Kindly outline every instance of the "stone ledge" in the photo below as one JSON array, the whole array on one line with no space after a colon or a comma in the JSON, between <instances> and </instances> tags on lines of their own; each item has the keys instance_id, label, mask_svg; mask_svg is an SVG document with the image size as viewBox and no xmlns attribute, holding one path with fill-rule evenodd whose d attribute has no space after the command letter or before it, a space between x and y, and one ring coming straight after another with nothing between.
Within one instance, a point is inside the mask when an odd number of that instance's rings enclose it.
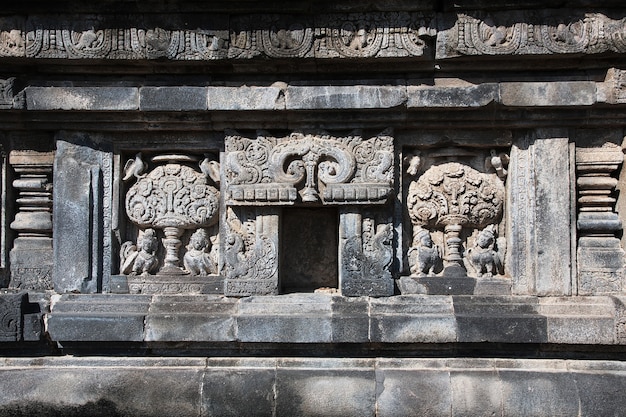
<instances>
[{"instance_id":1,"label":"stone ledge","mask_svg":"<svg viewBox=\"0 0 626 417\"><path fill-rule=\"evenodd\" d=\"M77 110L100 111L114 111L139 110L139 100L138 89L133 87L26 87L24 91L26 102L26 109L31 110Z\"/></svg>"},{"instance_id":2,"label":"stone ledge","mask_svg":"<svg viewBox=\"0 0 626 417\"><path fill-rule=\"evenodd\" d=\"M4 358L0 364L0 415L88 415L96 413L100 416L131 415L222 416L253 415L397 416L412 415L444 416L617 415L626 407L626 400L622 394L626 388L626 366L620 361L557 360L541 359L491 359L333 358L284 358L262 357L228 358L216 357L172 358L42 357L38 358Z\"/></svg>"},{"instance_id":3,"label":"stone ledge","mask_svg":"<svg viewBox=\"0 0 626 417\"><path fill-rule=\"evenodd\" d=\"M131 295L72 295L61 295L53 303L47 322L47 330L51 339L60 342L103 342L107 341L178 342L302 343L476 343L480 342L511 343L598 344L604 345L625 344L626 340L618 334L619 307L611 297L574 297L570 298L513 296L431 296L418 295L377 298L362 297L348 298L324 294L292 294L277 296L234 298L211 295L184 296L180 295L135 296Z\"/></svg>"},{"instance_id":4,"label":"stone ledge","mask_svg":"<svg viewBox=\"0 0 626 417\"><path fill-rule=\"evenodd\" d=\"M24 108L29 111L120 111L137 110L149 112L158 111L250 111L345 110L406 108L411 110L426 109L482 108L493 103L506 107L584 107L599 103L618 105L624 102L615 99L606 92L614 86L609 82L575 81L571 82L553 81L549 82L513 82L489 83L461 86L389 85L332 85L310 86L294 85L278 82L271 86L241 86L237 87L215 86L204 87L190 86L132 87L26 87L23 91L25 98ZM15 108L22 108L16 101Z\"/></svg>"}]
</instances>

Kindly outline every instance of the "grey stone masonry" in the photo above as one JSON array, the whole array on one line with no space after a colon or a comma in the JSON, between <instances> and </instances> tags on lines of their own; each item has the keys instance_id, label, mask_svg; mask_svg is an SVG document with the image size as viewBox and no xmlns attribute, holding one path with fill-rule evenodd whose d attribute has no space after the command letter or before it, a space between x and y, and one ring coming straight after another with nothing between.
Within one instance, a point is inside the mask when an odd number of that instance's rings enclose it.
<instances>
[{"instance_id":1,"label":"grey stone masonry","mask_svg":"<svg viewBox=\"0 0 626 417\"><path fill-rule=\"evenodd\" d=\"M527 359L491 359L333 358L194 357L164 358L59 357L38 359L35 367L28 358L5 358L0 365L1 415L29 414L126 415L221 416L259 415L343 416L478 416L487 414L496 416L563 415L618 415L626 404L620 394L626 388L625 365L618 361ZM120 385L133 388L120 390Z\"/></svg>"}]
</instances>

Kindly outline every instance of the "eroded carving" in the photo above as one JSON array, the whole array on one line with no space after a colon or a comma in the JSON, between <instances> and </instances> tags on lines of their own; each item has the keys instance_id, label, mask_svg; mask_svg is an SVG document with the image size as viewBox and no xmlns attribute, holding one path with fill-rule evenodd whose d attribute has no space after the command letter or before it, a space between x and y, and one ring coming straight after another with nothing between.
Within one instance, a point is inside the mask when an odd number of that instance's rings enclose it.
<instances>
[{"instance_id":1,"label":"eroded carving","mask_svg":"<svg viewBox=\"0 0 626 417\"><path fill-rule=\"evenodd\" d=\"M602 53L607 51L622 52L626 51L625 33L626 23L625 19L615 20L599 13L585 13L580 16L543 16L537 21L537 17L521 13L489 15L483 17L460 14L454 28L447 30L439 41L447 44L438 48L440 58L457 54L468 55L502 55L523 54L538 55L583 53L588 54Z\"/></svg>"},{"instance_id":2,"label":"eroded carving","mask_svg":"<svg viewBox=\"0 0 626 417\"><path fill-rule=\"evenodd\" d=\"M158 260L156 254L158 242L154 229L146 229L139 234L138 241L139 250L131 241L123 243L120 252L120 262L121 268L120 272L123 274L140 275L148 275L154 273L158 266Z\"/></svg>"},{"instance_id":3,"label":"eroded carving","mask_svg":"<svg viewBox=\"0 0 626 417\"><path fill-rule=\"evenodd\" d=\"M186 271L193 275L207 276L208 275L217 273L217 262L211 257L210 252L212 247L210 239L207 233L204 229L197 229L191 236L187 251L183 259L184 266Z\"/></svg>"},{"instance_id":4,"label":"eroded carving","mask_svg":"<svg viewBox=\"0 0 626 417\"><path fill-rule=\"evenodd\" d=\"M491 277L495 275L503 273L503 267L502 258L496 249L496 236L497 230L493 224L487 226L478 233L473 246L467 249L465 256L471 266L474 270L478 277Z\"/></svg>"},{"instance_id":5,"label":"eroded carving","mask_svg":"<svg viewBox=\"0 0 626 417\"><path fill-rule=\"evenodd\" d=\"M463 255L464 229L484 229L477 239L477 246L471 249L467 255L476 257L469 262L477 266L476 271L479 276L489 273L489 268L493 274L494 266L498 261L494 256L488 257L483 250L489 250L489 233L495 233L492 226L501 220L505 192L503 183L496 175L481 173L469 166L456 162L449 162L443 164L431 166L415 181L411 182L408 193L407 202L408 213L413 225L414 242L423 229L436 230L443 228L445 247L445 272L458 274L465 273L465 264ZM412 252L413 260L411 267L412 272L425 273L424 269L420 269L416 260L419 245L414 244L416 253Z\"/></svg>"},{"instance_id":6,"label":"eroded carving","mask_svg":"<svg viewBox=\"0 0 626 417\"><path fill-rule=\"evenodd\" d=\"M413 242L407 253L411 274L417 276L422 276L433 275L441 271L442 267L442 252L438 245L433 242L430 232L426 229L417 226L414 230Z\"/></svg>"},{"instance_id":7,"label":"eroded carving","mask_svg":"<svg viewBox=\"0 0 626 417\"><path fill-rule=\"evenodd\" d=\"M227 212L224 243L222 243L224 263L222 272L226 279L225 286L225 295L275 294L278 290L278 256L277 247L278 217L274 215L267 215L263 209L245 209L233 207L228 207Z\"/></svg>"},{"instance_id":8,"label":"eroded carving","mask_svg":"<svg viewBox=\"0 0 626 417\"><path fill-rule=\"evenodd\" d=\"M165 251L165 257L159 274L182 274L186 272L179 267L179 249L182 244L181 239L184 230L210 226L216 222L218 209L219 193L217 189L208 183L209 179L207 175L185 164L198 164L198 158L185 155L165 155L153 157L152 161L160 164L146 174L142 174L144 168L140 152L126 166L124 178L130 179L136 177L138 181L131 186L126 194L125 208L129 219L140 228L151 228L162 229L164 233L162 240Z\"/></svg>"},{"instance_id":9,"label":"eroded carving","mask_svg":"<svg viewBox=\"0 0 626 417\"><path fill-rule=\"evenodd\" d=\"M325 204L354 203L383 203L390 194L393 175L393 142L391 136L385 133L366 140L357 134L345 137L336 137L326 134L308 134L297 132L287 137L277 138L261 133L257 138L248 138L234 133L227 136L225 176L227 181L227 203L232 204L292 204L296 202L321 202Z\"/></svg>"}]
</instances>

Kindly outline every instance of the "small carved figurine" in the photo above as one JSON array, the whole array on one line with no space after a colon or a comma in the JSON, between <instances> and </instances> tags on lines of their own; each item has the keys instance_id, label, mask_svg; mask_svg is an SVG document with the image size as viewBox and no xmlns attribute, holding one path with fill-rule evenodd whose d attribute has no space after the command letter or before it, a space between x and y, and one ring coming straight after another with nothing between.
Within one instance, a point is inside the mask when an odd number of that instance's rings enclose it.
<instances>
[{"instance_id":1,"label":"small carved figurine","mask_svg":"<svg viewBox=\"0 0 626 417\"><path fill-rule=\"evenodd\" d=\"M502 263L499 255L495 248L495 239L496 231L494 225L488 225L477 235L474 246L466 251L466 257L471 265L475 270L479 277L491 277L494 275L498 274L502 267Z\"/></svg>"},{"instance_id":2,"label":"small carved figurine","mask_svg":"<svg viewBox=\"0 0 626 417\"><path fill-rule=\"evenodd\" d=\"M154 271L158 265L158 261L156 256L157 240L154 229L146 229L141 238L139 244L140 250L133 255L134 261L132 268L131 275L148 275L154 272Z\"/></svg>"},{"instance_id":3,"label":"small carved figurine","mask_svg":"<svg viewBox=\"0 0 626 417\"><path fill-rule=\"evenodd\" d=\"M408 257L411 274L418 276L424 276L428 274L433 274L434 272L439 266L441 262L441 253L440 249L432 240L429 231L423 228L419 228L415 230L413 243L408 252Z\"/></svg>"},{"instance_id":4,"label":"small carved figurine","mask_svg":"<svg viewBox=\"0 0 626 417\"><path fill-rule=\"evenodd\" d=\"M127 181L133 177L139 178L143 178L147 175L143 174L143 173L147 167L145 163L142 159L142 153L138 152L133 159L129 159L125 165L124 170L124 174L123 181Z\"/></svg>"},{"instance_id":5,"label":"small carved figurine","mask_svg":"<svg viewBox=\"0 0 626 417\"><path fill-rule=\"evenodd\" d=\"M192 234L183 262L185 269L192 275L206 276L216 271L216 267L207 250L210 250L210 241L205 230L203 229L199 229Z\"/></svg>"}]
</instances>

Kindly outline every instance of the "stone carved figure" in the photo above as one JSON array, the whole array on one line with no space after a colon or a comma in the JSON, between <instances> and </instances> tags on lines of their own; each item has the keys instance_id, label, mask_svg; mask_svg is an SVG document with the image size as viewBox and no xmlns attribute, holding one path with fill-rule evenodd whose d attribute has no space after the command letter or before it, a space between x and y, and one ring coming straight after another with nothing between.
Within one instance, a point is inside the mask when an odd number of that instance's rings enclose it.
<instances>
[{"instance_id":1,"label":"stone carved figure","mask_svg":"<svg viewBox=\"0 0 626 417\"><path fill-rule=\"evenodd\" d=\"M502 263L500 255L496 249L496 230L494 225L489 225L480 231L474 243L473 247L467 249L465 256L469 263L476 272L478 277L491 277L498 274L502 269Z\"/></svg>"},{"instance_id":2,"label":"stone carved figure","mask_svg":"<svg viewBox=\"0 0 626 417\"><path fill-rule=\"evenodd\" d=\"M219 191L208 183L209 177L185 164L190 163L198 163L198 158L187 155L173 155L154 156L152 162L166 164L157 166L145 175L137 173L138 162L136 157L126 173L128 177L139 176L137 182L130 187L126 195L126 212L129 219L140 228L146 227L163 229L164 233L163 244L166 252L160 274L185 274L179 265L179 249L182 243L180 239L184 230L210 226L217 221Z\"/></svg>"},{"instance_id":3,"label":"stone carved figure","mask_svg":"<svg viewBox=\"0 0 626 417\"><path fill-rule=\"evenodd\" d=\"M145 177L144 171L146 170L147 166L142 159L142 153L138 152L133 159L129 159L125 165L123 172L124 174L123 181L129 181L133 176L138 179Z\"/></svg>"},{"instance_id":4,"label":"stone carved figure","mask_svg":"<svg viewBox=\"0 0 626 417\"><path fill-rule=\"evenodd\" d=\"M199 229L192 234L187 250L188 249L183 259L183 263L186 271L193 275L205 276L216 273L216 264L211 258L209 253L211 246L211 242L208 235L204 229Z\"/></svg>"},{"instance_id":5,"label":"stone carved figure","mask_svg":"<svg viewBox=\"0 0 626 417\"><path fill-rule=\"evenodd\" d=\"M433 241L430 232L426 229L422 228L418 228L414 235L413 242L407 254L411 273L412 275L421 276L431 275L438 272L440 268L442 260L442 256L441 249Z\"/></svg>"},{"instance_id":6,"label":"stone carved figure","mask_svg":"<svg viewBox=\"0 0 626 417\"><path fill-rule=\"evenodd\" d=\"M432 166L415 181L411 182L407 199L407 206L415 235L421 227L443 228L446 247L444 259L446 271L460 273L465 270L462 249L463 241L461 235L464 228L482 228L498 222L502 215L505 191L503 181L494 174L485 174L477 171L469 166L455 162Z\"/></svg>"},{"instance_id":7,"label":"stone carved figure","mask_svg":"<svg viewBox=\"0 0 626 417\"><path fill-rule=\"evenodd\" d=\"M138 239L139 251L136 245L129 241L122 244L120 252L120 274L141 275L145 276L154 273L158 264L158 260L156 254L158 242L154 229L145 229Z\"/></svg>"}]
</instances>

